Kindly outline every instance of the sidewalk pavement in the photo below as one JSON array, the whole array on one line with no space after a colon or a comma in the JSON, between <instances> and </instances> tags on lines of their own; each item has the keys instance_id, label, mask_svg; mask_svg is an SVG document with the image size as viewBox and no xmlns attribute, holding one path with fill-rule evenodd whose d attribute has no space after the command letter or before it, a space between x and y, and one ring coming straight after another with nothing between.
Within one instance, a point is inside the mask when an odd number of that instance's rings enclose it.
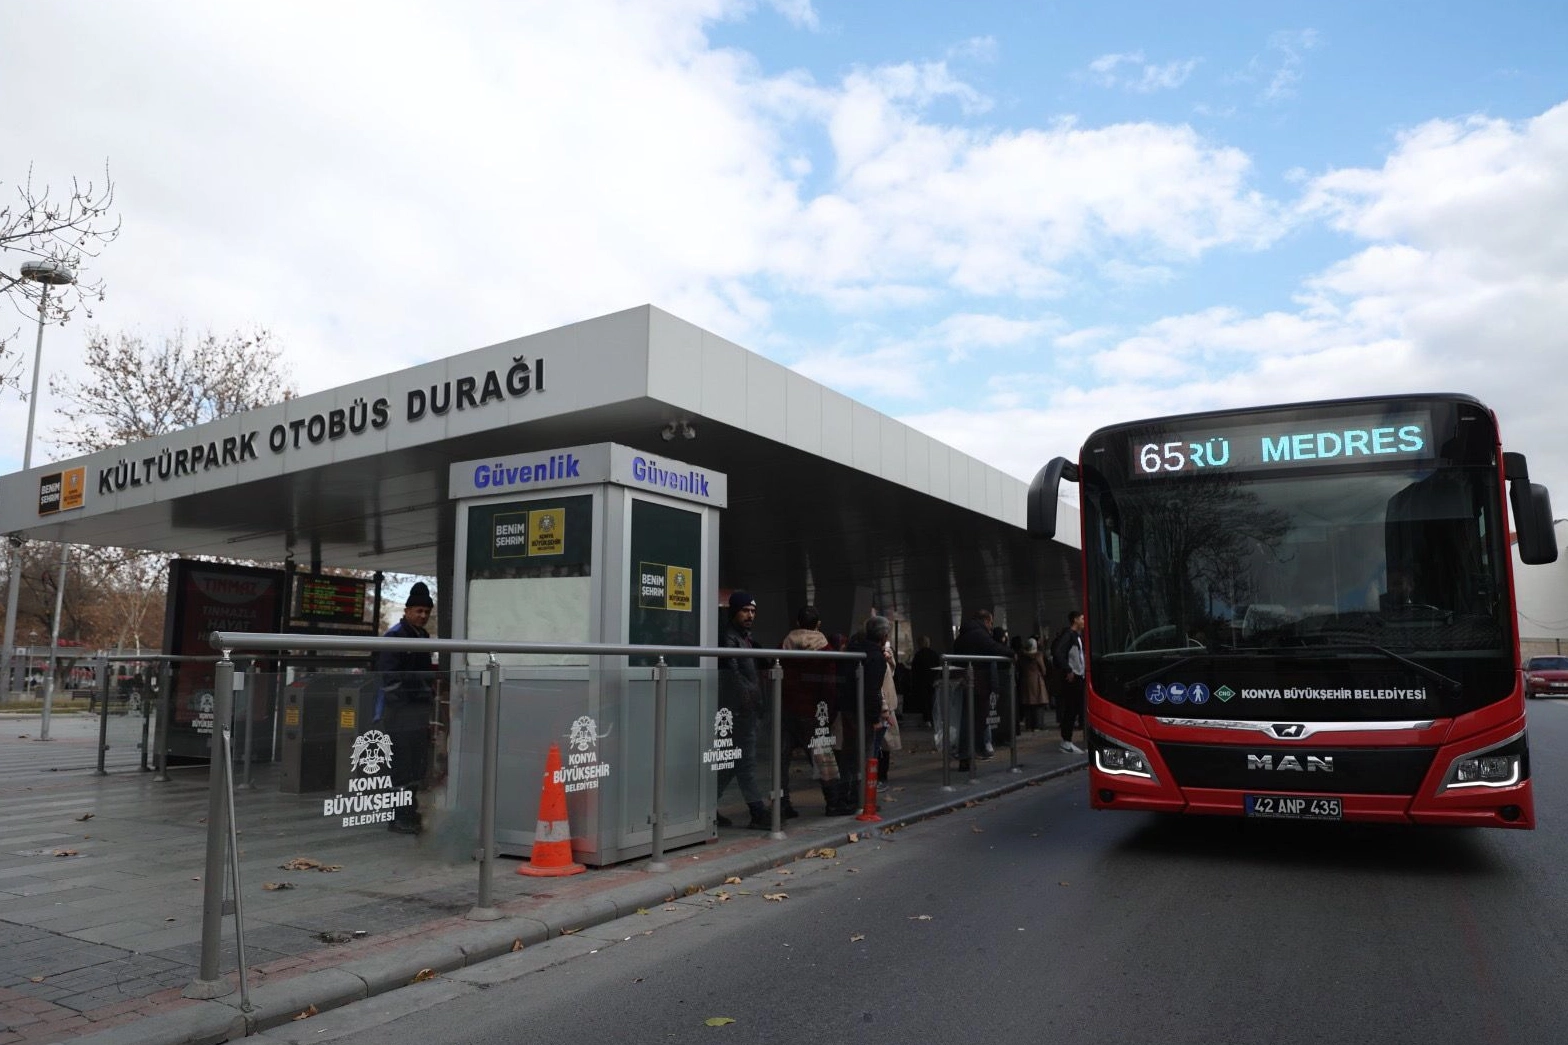
<instances>
[{"instance_id":1,"label":"sidewalk pavement","mask_svg":"<svg viewBox=\"0 0 1568 1045\"><path fill-rule=\"evenodd\" d=\"M418 839L371 827L338 829L321 816L320 796L281 794L273 766L255 767L255 788L236 792L250 1012L242 1009L240 991L204 1002L181 996L199 972L207 787L206 768L174 769L162 784L138 768L131 733L112 743L107 775L97 775L98 719L57 715L48 743L37 742L38 716L0 715L0 1045L34 1045L82 1038L91 1045L168 1045L227 1041L285 1025L312 1007L318 1012L410 985L427 970L444 973L662 904L869 835L1084 767L1084 755L1059 752L1055 732L1024 733L1019 739L1018 772L1011 772L1008 748L976 766L976 783L954 769L946 792L930 732L905 724L905 751L893 753L889 784L880 796L881 823L823 816L821 795L803 763L792 765L791 790L802 817L785 823L785 840L741 828L722 829L716 841L667 852L668 873L649 873L646 858L561 879L519 876L517 859L499 859L493 888L500 921L469 921L479 888L472 827L438 820ZM233 918L225 918L222 973L238 984ZM738 824L747 819L743 804L723 809ZM320 868L284 869L302 857Z\"/></svg>"}]
</instances>

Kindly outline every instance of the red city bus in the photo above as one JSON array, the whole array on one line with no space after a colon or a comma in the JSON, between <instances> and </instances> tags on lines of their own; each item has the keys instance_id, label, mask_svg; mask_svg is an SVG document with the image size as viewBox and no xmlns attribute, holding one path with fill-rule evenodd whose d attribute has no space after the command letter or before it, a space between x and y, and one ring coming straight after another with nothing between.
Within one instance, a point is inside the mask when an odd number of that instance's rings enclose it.
<instances>
[{"instance_id":1,"label":"red city bus","mask_svg":"<svg viewBox=\"0 0 1568 1045\"><path fill-rule=\"evenodd\" d=\"M1501 452L1495 415L1469 395L1412 395L1341 400L1175 416L1109 426L1089 435L1076 465L1058 457L1033 480L1027 505L1031 534L1053 537L1060 481L1079 482L1087 614L1089 782L1093 807L1242 816L1532 828L1534 816L1505 493L1511 502L1521 562L1550 563L1558 556L1547 490L1530 482L1524 457Z\"/></svg>"}]
</instances>

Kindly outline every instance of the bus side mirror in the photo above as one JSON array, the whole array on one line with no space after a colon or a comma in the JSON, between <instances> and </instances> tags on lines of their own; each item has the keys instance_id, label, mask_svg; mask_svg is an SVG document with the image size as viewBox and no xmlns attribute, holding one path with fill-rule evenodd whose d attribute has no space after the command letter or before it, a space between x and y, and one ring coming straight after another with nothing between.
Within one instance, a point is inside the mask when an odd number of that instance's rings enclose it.
<instances>
[{"instance_id":1,"label":"bus side mirror","mask_svg":"<svg viewBox=\"0 0 1568 1045\"><path fill-rule=\"evenodd\" d=\"M1520 561L1527 565L1541 565L1556 562L1558 554L1549 493L1545 486L1522 480L1510 482L1510 499L1513 511Z\"/></svg>"},{"instance_id":2,"label":"bus side mirror","mask_svg":"<svg viewBox=\"0 0 1568 1045\"><path fill-rule=\"evenodd\" d=\"M1059 456L1053 459L1040 469L1029 487L1026 506L1026 528L1029 535L1038 539L1053 539L1056 535L1057 513L1060 483L1064 480L1077 483L1079 476L1078 466Z\"/></svg>"}]
</instances>

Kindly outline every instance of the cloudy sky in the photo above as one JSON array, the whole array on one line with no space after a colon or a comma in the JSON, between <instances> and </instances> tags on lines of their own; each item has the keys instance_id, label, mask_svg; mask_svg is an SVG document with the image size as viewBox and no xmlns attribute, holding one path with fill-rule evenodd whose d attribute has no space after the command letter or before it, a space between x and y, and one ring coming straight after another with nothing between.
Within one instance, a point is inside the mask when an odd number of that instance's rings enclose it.
<instances>
[{"instance_id":1,"label":"cloudy sky","mask_svg":"<svg viewBox=\"0 0 1568 1045\"><path fill-rule=\"evenodd\" d=\"M114 176L123 234L85 268L108 288L93 323L155 338L176 329L271 327L306 392L649 301L866 402L1023 479L1101 424L1161 413L1367 393L1453 389L1481 396L1568 509L1568 467L1559 451L1568 380L1568 8L1560 3L1206 3L1178 16L1170 3L863 0L604 0L414 3L83 2L0 6L0 191L9 199L31 163L35 184ZM45 373L69 372L88 325L80 318L45 335ZM10 393L0 400L0 468L18 467L26 406ZM5 312L3 321L30 355L30 315ZM48 398L41 401L39 461L53 456Z\"/></svg>"}]
</instances>

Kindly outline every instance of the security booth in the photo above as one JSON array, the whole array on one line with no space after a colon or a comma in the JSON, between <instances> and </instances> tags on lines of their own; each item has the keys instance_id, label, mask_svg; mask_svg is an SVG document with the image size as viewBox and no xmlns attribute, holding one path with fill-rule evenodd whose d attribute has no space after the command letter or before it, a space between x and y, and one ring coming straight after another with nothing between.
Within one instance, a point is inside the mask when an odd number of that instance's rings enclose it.
<instances>
[{"instance_id":1,"label":"security booth","mask_svg":"<svg viewBox=\"0 0 1568 1045\"><path fill-rule=\"evenodd\" d=\"M453 464L448 489L457 504L452 620L453 638L515 642L698 645L717 633L716 584L720 512L727 500L726 475L612 443L602 443ZM598 867L645 855L651 851L654 708L653 661L621 656L503 656L496 836L503 854L527 856L538 821L542 777L549 747L559 745L575 860ZM714 779L700 755L710 745L717 700L714 675L694 658L671 665L668 687L665 845L672 848L713 838ZM484 654L471 654L454 667L451 773L458 807L478 815L482 764Z\"/></svg>"}]
</instances>

